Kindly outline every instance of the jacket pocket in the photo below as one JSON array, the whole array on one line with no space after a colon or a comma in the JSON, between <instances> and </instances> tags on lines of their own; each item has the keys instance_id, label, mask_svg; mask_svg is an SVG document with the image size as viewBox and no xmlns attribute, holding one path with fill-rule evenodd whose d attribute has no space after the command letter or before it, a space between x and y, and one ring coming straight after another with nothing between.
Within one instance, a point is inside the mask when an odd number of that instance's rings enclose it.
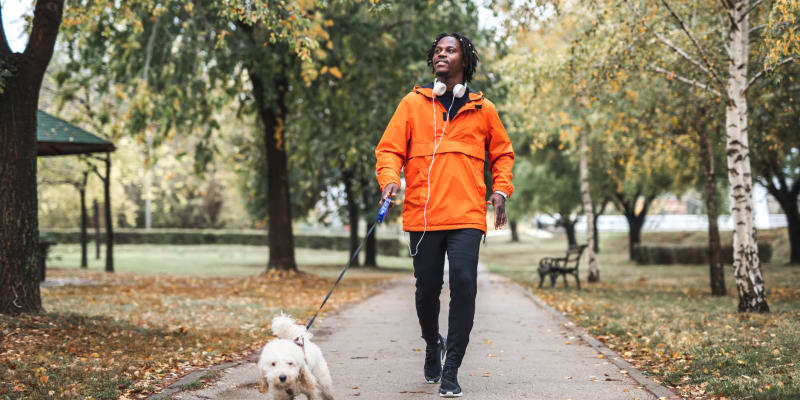
<instances>
[{"instance_id":1,"label":"jacket pocket","mask_svg":"<svg viewBox=\"0 0 800 400\"><path fill-rule=\"evenodd\" d=\"M449 139L445 138L436 150L436 154L451 153L461 153L476 159L483 161L485 156L485 151L484 147L476 144ZM430 141L426 143L422 143L412 144L409 150L409 157L415 157L430 156L433 154L434 146Z\"/></svg>"}]
</instances>

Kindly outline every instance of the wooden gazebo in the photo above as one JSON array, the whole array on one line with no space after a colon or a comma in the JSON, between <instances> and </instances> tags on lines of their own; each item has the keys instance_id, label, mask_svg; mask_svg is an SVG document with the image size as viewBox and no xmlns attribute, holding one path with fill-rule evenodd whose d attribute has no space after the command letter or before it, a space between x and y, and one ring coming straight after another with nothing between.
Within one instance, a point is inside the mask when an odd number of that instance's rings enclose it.
<instances>
[{"instance_id":1,"label":"wooden gazebo","mask_svg":"<svg viewBox=\"0 0 800 400\"><path fill-rule=\"evenodd\" d=\"M98 170L94 170L104 183L104 208L106 235L106 261L105 270L111 273L114 269L113 262L113 233L110 198L110 180L111 160L110 153L117 149L112 142L105 140L61 119L39 110L37 116L37 127L38 157L74 155L86 155L105 164L105 174L101 174ZM82 215L82 229L85 233L85 215ZM95 156L99 153L104 153L104 156ZM44 278L44 270L41 277Z\"/></svg>"}]
</instances>

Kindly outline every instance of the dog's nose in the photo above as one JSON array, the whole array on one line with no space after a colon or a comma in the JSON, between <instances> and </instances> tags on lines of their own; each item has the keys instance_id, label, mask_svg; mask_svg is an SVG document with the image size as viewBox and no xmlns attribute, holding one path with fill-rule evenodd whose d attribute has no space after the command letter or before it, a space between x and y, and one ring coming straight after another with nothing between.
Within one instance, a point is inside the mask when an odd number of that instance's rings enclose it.
<instances>
[{"instance_id":1,"label":"dog's nose","mask_svg":"<svg viewBox=\"0 0 800 400\"><path fill-rule=\"evenodd\" d=\"M280 374L279 379L281 382L285 382L287 378L286 375L281 375Z\"/></svg>"}]
</instances>

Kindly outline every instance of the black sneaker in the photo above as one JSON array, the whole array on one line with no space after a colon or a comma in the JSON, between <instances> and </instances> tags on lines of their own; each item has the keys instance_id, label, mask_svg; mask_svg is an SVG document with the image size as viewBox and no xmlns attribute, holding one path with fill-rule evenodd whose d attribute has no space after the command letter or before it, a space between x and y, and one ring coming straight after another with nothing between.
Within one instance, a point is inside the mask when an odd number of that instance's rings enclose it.
<instances>
[{"instance_id":1,"label":"black sneaker","mask_svg":"<svg viewBox=\"0 0 800 400\"><path fill-rule=\"evenodd\" d=\"M433 384L439 382L442 372L442 364L444 360L446 346L444 337L440 335L438 341L434 346L428 345L426 347L426 354L424 368L424 375L426 383Z\"/></svg>"},{"instance_id":2,"label":"black sneaker","mask_svg":"<svg viewBox=\"0 0 800 400\"><path fill-rule=\"evenodd\" d=\"M458 369L450 366L445 366L442 373L442 379L439 392L440 397L445 397L449 398L454 397L459 397L463 396L463 393L459 384L458 385L457 377Z\"/></svg>"}]
</instances>

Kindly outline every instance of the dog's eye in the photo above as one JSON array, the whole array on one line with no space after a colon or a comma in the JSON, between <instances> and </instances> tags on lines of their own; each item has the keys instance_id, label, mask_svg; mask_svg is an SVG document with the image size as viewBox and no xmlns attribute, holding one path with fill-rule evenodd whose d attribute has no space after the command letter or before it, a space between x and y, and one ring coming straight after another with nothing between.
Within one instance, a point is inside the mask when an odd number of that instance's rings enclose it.
<instances>
[{"instance_id":1,"label":"dog's eye","mask_svg":"<svg viewBox=\"0 0 800 400\"><path fill-rule=\"evenodd\" d=\"M290 366L293 366L293 362L288 362L289 367Z\"/></svg>"},{"instance_id":2,"label":"dog's eye","mask_svg":"<svg viewBox=\"0 0 800 400\"><path fill-rule=\"evenodd\" d=\"M272 365L274 368L276 366L276 362L272 362L271 366Z\"/></svg>"}]
</instances>

